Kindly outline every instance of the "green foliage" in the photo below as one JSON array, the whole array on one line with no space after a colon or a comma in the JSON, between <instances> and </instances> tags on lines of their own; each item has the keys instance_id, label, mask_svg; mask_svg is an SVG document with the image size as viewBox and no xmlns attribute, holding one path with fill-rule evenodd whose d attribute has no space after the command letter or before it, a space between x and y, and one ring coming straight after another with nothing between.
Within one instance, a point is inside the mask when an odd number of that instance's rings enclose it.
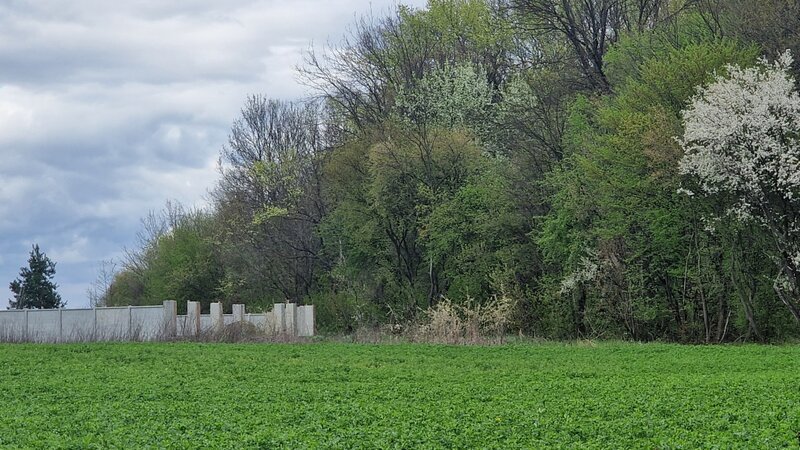
<instances>
[{"instance_id":1,"label":"green foliage","mask_svg":"<svg viewBox=\"0 0 800 450\"><path fill-rule=\"evenodd\" d=\"M400 26L399 34L405 38L412 37L419 46L414 49L421 58L427 55L436 55L440 67L461 62L483 68L490 82L499 81L504 74L502 55L510 50L513 45L514 31L511 23L507 20L496 6L483 0L429 0L426 9L415 10L401 7L399 16ZM390 38L389 42L400 52L407 52L408 48L401 39Z\"/></svg>"},{"instance_id":2,"label":"green foliage","mask_svg":"<svg viewBox=\"0 0 800 450\"><path fill-rule=\"evenodd\" d=\"M268 203L262 206L262 210L256 213L253 219L253 224L260 225L271 219L287 217L297 206L303 193L300 184L301 171L303 162L295 149L290 149L281 156L280 162L274 161L256 161L250 169L254 178L267 191L277 191L281 193L280 198L271 199Z\"/></svg>"},{"instance_id":3,"label":"green foliage","mask_svg":"<svg viewBox=\"0 0 800 450\"><path fill-rule=\"evenodd\" d=\"M120 305L159 305L165 300L176 300L180 311L185 311L186 301L199 301L205 304L222 299L224 272L219 260L213 235L215 225L215 218L201 211L188 212L179 217L170 230L156 237L155 241L143 255L141 268L129 267L117 273L107 295L106 302L109 306Z\"/></svg>"},{"instance_id":4,"label":"green foliage","mask_svg":"<svg viewBox=\"0 0 800 450\"><path fill-rule=\"evenodd\" d=\"M800 427L800 393L794 383L800 348L775 346L681 346L658 344L517 345L485 347L326 344L304 345L122 344L0 345L0 417L0 447L31 448L565 448L790 448L797 445L797 431Z\"/></svg>"},{"instance_id":5,"label":"green foliage","mask_svg":"<svg viewBox=\"0 0 800 450\"><path fill-rule=\"evenodd\" d=\"M21 267L19 277L11 282L9 286L15 298L10 301L9 309L42 309L61 308L65 305L57 291L57 284L52 281L55 274L55 263L49 259L45 253L41 252L38 244L33 244L28 261L28 267Z\"/></svg>"},{"instance_id":6,"label":"green foliage","mask_svg":"<svg viewBox=\"0 0 800 450\"><path fill-rule=\"evenodd\" d=\"M112 284L104 294L105 306L137 305L145 304L145 286L141 277L132 270L123 270L115 274Z\"/></svg>"},{"instance_id":7,"label":"green foliage","mask_svg":"<svg viewBox=\"0 0 800 450\"><path fill-rule=\"evenodd\" d=\"M346 283L336 283L344 278L339 277L333 284L338 290L317 290L306 299L306 303L315 305L315 319L318 324L318 331L323 334L351 334L361 329L369 329L381 324L381 316L377 306L361 292L358 288Z\"/></svg>"},{"instance_id":8,"label":"green foliage","mask_svg":"<svg viewBox=\"0 0 800 450\"><path fill-rule=\"evenodd\" d=\"M211 302L219 299L219 288L222 270L215 256L213 243L210 239L211 218L199 213L195 216L186 219L182 224L160 239L147 272L143 275L146 281L145 296L152 301L148 303L158 304L165 299L177 300L182 310L187 301Z\"/></svg>"},{"instance_id":9,"label":"green foliage","mask_svg":"<svg viewBox=\"0 0 800 450\"><path fill-rule=\"evenodd\" d=\"M426 307L444 296L466 300L467 295L487 300L503 279L510 256L511 235L516 219L503 171L507 169L507 162L486 155L468 134L440 128L417 132L395 127L357 143L338 149L327 162L329 193L334 209L320 225L320 232L334 266L331 274L335 292L344 291L378 305L390 320L406 319L416 314L417 308Z\"/></svg>"},{"instance_id":10,"label":"green foliage","mask_svg":"<svg viewBox=\"0 0 800 450\"><path fill-rule=\"evenodd\" d=\"M640 79L643 66L646 61L666 56L671 52L684 48L706 44L720 40L707 25L700 13L694 12L689 14L677 15L673 22L666 23L659 27L646 32L631 32L623 34L617 44L609 50L605 57L606 73L613 86L620 86L624 84L630 79Z\"/></svg>"},{"instance_id":11,"label":"green foliage","mask_svg":"<svg viewBox=\"0 0 800 450\"><path fill-rule=\"evenodd\" d=\"M637 71L618 88L616 96L599 100L580 99L574 106L568 129L570 155L563 169L550 177L554 192L552 210L545 220L538 241L545 257L561 274L561 295L573 303L572 312L578 333L594 333L606 329L617 335L636 338L711 339L713 333L718 340L726 331L723 320L730 306L724 298L724 269L711 263L718 251L717 238L707 233L700 221L700 211L677 191L680 186L677 163L682 154L674 137L680 133L680 113L697 86L706 82L713 73L729 63L753 62L755 55L752 50L723 41L652 51L656 56L645 60ZM696 325L702 321L702 332Z\"/></svg>"},{"instance_id":12,"label":"green foliage","mask_svg":"<svg viewBox=\"0 0 800 450\"><path fill-rule=\"evenodd\" d=\"M508 162L501 160L489 160L480 172L476 174L447 200L436 207L431 213L422 232L428 255L435 266L441 268L440 276L447 282L446 296L453 299L465 299L469 297L485 300L505 287L510 287L509 267L514 265L514 232L520 227L519 218L509 193L508 181L504 174Z\"/></svg>"},{"instance_id":13,"label":"green foliage","mask_svg":"<svg viewBox=\"0 0 800 450\"><path fill-rule=\"evenodd\" d=\"M691 97L731 63L747 67L762 55L797 47L798 6L782 0L592 2L535 0L430 0L425 8L398 6L384 16L361 18L342 42L321 54L309 53L301 73L323 100L292 103L249 96L221 152L221 179L208 212L187 221L172 221L154 228L105 294L109 304L158 303L167 298L246 303L250 309L288 299L318 305L320 328L338 332L411 320L443 299L482 306L496 295L511 298L517 308L514 327L541 336L563 338L594 336L687 342L770 341L800 334L773 289L768 235L755 227L707 218L721 217L726 199L691 201L678 190L694 182L680 175L682 115Z\"/></svg>"},{"instance_id":14,"label":"green foliage","mask_svg":"<svg viewBox=\"0 0 800 450\"><path fill-rule=\"evenodd\" d=\"M210 230L216 249L217 264L223 265L224 278L219 294L227 301L259 306L289 299L299 301L310 292L315 282L314 275L319 266L317 255L321 243L313 231L325 210L320 183L323 144L322 104L315 102L291 102L272 100L259 96L253 96L248 99L239 119L233 125L228 144L222 151L222 176L217 189L213 192L215 221Z\"/></svg>"}]
</instances>

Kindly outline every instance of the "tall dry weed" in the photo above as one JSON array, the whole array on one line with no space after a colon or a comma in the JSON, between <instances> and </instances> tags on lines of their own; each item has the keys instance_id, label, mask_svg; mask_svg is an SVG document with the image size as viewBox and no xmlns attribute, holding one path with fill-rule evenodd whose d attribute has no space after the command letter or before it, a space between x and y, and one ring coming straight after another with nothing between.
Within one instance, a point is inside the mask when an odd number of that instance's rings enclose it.
<instances>
[{"instance_id":1,"label":"tall dry weed","mask_svg":"<svg viewBox=\"0 0 800 450\"><path fill-rule=\"evenodd\" d=\"M502 343L515 311L515 302L508 296L502 295L493 297L491 301L484 303L479 303L469 297L464 304L457 304L446 298L427 310L418 323L411 327L409 337L412 341L448 344L473 344Z\"/></svg>"}]
</instances>

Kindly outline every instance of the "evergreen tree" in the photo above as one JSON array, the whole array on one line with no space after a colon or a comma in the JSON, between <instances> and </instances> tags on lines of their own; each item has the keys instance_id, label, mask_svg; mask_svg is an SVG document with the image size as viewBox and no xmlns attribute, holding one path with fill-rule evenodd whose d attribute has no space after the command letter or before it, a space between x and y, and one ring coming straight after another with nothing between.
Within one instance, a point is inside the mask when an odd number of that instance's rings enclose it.
<instances>
[{"instance_id":1,"label":"evergreen tree","mask_svg":"<svg viewBox=\"0 0 800 450\"><path fill-rule=\"evenodd\" d=\"M28 267L22 267L18 278L10 283L10 288L14 295L14 299L10 301L10 309L38 309L59 308L65 306L56 290L58 286L52 280L55 273L55 264L39 248L37 243L32 249L28 262Z\"/></svg>"}]
</instances>

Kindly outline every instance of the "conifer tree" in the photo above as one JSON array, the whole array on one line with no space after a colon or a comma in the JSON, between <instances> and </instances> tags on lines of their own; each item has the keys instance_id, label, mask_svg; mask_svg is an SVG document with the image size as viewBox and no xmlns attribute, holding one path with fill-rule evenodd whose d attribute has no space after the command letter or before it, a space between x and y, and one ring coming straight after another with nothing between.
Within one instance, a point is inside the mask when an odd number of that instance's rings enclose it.
<instances>
[{"instance_id":1,"label":"conifer tree","mask_svg":"<svg viewBox=\"0 0 800 450\"><path fill-rule=\"evenodd\" d=\"M21 267L19 277L10 283L10 288L14 295L14 299L10 301L10 309L40 309L59 308L65 306L56 290L58 285L52 281L55 271L55 263L48 258L45 253L41 252L39 247L36 243L32 248L28 262L28 267Z\"/></svg>"}]
</instances>

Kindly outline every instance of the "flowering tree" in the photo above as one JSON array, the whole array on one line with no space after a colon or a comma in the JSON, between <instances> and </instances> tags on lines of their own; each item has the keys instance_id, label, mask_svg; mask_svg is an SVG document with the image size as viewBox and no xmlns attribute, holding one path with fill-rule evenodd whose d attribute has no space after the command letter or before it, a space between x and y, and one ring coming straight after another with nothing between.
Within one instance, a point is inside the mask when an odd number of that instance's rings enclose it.
<instances>
[{"instance_id":1,"label":"flowering tree","mask_svg":"<svg viewBox=\"0 0 800 450\"><path fill-rule=\"evenodd\" d=\"M772 64L763 59L754 67L727 66L728 76L717 76L712 84L700 89L683 114L685 125L684 135L679 140L685 152L680 168L682 173L695 177L699 184L699 194L724 203L728 209L728 215L736 220L753 220L769 231L775 242L775 258L779 271L774 284L776 293L800 322L800 96L795 89L795 81L788 72L793 60L788 50Z\"/></svg>"},{"instance_id":2,"label":"flowering tree","mask_svg":"<svg viewBox=\"0 0 800 450\"><path fill-rule=\"evenodd\" d=\"M468 64L462 65L448 65L425 74L413 88L400 88L395 99L397 110L406 118L419 125L423 124L444 127L465 127L480 135L486 135L490 126L488 119L491 115L493 90L487 81L486 71Z\"/></svg>"}]
</instances>

